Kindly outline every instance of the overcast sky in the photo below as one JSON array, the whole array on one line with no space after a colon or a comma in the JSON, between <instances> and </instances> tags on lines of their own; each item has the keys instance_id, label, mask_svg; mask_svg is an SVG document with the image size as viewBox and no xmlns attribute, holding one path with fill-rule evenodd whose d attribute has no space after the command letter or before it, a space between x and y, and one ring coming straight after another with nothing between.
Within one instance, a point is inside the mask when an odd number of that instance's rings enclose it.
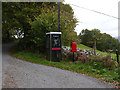
<instances>
[{"instance_id":1,"label":"overcast sky","mask_svg":"<svg viewBox=\"0 0 120 90\"><path fill-rule=\"evenodd\" d=\"M74 11L74 15L78 20L79 22L76 28L75 27L75 31L76 31L78 35L81 31L81 30L86 29L86 28L90 30L95 28L100 29L101 33L107 33L113 36L113 37L117 37L118 35L118 20L114 18L110 17L100 14L94 12L79 8L75 6L71 5L71 7L72 7ZM65 0L65 2L64 3L77 5L78 6L86 8L97 11L113 16L118 17L118 3L120 0Z\"/></svg>"}]
</instances>

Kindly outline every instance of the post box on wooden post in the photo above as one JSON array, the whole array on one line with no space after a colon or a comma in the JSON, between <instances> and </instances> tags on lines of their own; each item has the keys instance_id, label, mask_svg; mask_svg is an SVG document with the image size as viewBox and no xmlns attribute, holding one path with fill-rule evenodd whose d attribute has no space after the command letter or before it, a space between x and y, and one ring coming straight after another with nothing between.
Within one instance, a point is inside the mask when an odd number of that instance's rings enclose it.
<instances>
[{"instance_id":1,"label":"post box on wooden post","mask_svg":"<svg viewBox=\"0 0 120 90\"><path fill-rule=\"evenodd\" d=\"M78 44L74 43L71 42L70 44L71 52L73 52L73 63L74 61L74 52L78 51L77 50L77 45Z\"/></svg>"}]
</instances>

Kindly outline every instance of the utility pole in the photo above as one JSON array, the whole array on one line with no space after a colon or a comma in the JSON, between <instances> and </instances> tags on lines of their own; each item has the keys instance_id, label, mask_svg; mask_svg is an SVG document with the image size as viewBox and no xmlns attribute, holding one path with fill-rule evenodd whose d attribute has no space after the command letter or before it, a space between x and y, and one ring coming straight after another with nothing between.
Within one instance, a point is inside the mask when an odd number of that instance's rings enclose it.
<instances>
[{"instance_id":1,"label":"utility pole","mask_svg":"<svg viewBox=\"0 0 120 90\"><path fill-rule=\"evenodd\" d=\"M116 50L117 61L119 65L119 54L117 49Z\"/></svg>"},{"instance_id":2,"label":"utility pole","mask_svg":"<svg viewBox=\"0 0 120 90\"><path fill-rule=\"evenodd\" d=\"M58 32L60 32L60 2L56 3L58 4Z\"/></svg>"}]
</instances>

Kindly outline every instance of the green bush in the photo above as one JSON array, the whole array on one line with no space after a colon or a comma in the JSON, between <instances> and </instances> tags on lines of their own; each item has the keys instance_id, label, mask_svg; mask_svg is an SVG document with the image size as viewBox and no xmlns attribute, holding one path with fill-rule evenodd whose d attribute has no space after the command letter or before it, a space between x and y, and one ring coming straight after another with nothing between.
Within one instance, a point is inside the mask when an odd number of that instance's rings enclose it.
<instances>
[{"instance_id":1,"label":"green bush","mask_svg":"<svg viewBox=\"0 0 120 90\"><path fill-rule=\"evenodd\" d=\"M117 66L118 68L118 65L116 61L111 59L110 55L104 56L98 56L94 55L93 57L92 55L92 61L93 67L98 69L106 67L107 68L111 70L116 68Z\"/></svg>"},{"instance_id":2,"label":"green bush","mask_svg":"<svg viewBox=\"0 0 120 90\"><path fill-rule=\"evenodd\" d=\"M108 56L101 57L103 58L104 66L105 67L109 68L110 70L115 69L116 66L117 68L116 61L111 59L110 55L106 55Z\"/></svg>"},{"instance_id":3,"label":"green bush","mask_svg":"<svg viewBox=\"0 0 120 90\"><path fill-rule=\"evenodd\" d=\"M99 56L93 55L92 57L92 61L95 62L103 62L103 59L101 55Z\"/></svg>"}]
</instances>

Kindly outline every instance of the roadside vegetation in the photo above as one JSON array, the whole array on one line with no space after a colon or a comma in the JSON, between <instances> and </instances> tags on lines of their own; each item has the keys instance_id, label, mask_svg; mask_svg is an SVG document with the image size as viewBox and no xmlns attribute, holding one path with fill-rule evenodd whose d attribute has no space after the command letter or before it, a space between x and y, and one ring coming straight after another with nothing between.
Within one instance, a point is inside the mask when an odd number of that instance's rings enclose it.
<instances>
[{"instance_id":1,"label":"roadside vegetation","mask_svg":"<svg viewBox=\"0 0 120 90\"><path fill-rule=\"evenodd\" d=\"M108 56L106 55L113 56L111 57L115 60L117 60L116 53L104 52L97 50L95 50L97 54L100 54L104 56ZM80 50L85 50L83 49L88 50L93 50L93 48L86 46L82 44L77 44L77 48L82 49ZM119 63L120 61L120 54L119 56ZM70 48L70 46L65 46L68 47Z\"/></svg>"},{"instance_id":2,"label":"roadside vegetation","mask_svg":"<svg viewBox=\"0 0 120 90\"><path fill-rule=\"evenodd\" d=\"M96 56L92 57L92 60L84 63L80 61L75 60L74 64L72 61L72 59L65 58L64 55L62 61L58 62L53 62L46 60L46 58L45 54L41 53L37 54L38 53L29 52L31 51L20 50L20 49L16 47L12 50L12 54L11 55L17 58L30 62L38 64L41 64L55 67L63 69L72 71L84 74L86 75L95 77L107 82L108 82L117 86L118 86L119 82L120 82L119 80L119 76L118 71L119 73L119 69L118 67L110 66L111 67L107 66L109 67L104 66L104 63L102 59L104 58L98 57ZM109 57L106 56L104 59L107 60L108 60ZM82 45L78 45L81 46L85 47L89 48L89 47ZM109 64L109 60L108 62L105 63Z\"/></svg>"},{"instance_id":3,"label":"roadside vegetation","mask_svg":"<svg viewBox=\"0 0 120 90\"><path fill-rule=\"evenodd\" d=\"M117 53L104 52L97 50L96 49L96 53L98 53L105 56L109 55L113 57L113 59L117 59L116 54ZM93 49L89 47L82 44L78 44L77 47L78 48L82 49L83 50L84 49L89 50ZM120 60L120 54L119 56L119 62Z\"/></svg>"}]
</instances>

